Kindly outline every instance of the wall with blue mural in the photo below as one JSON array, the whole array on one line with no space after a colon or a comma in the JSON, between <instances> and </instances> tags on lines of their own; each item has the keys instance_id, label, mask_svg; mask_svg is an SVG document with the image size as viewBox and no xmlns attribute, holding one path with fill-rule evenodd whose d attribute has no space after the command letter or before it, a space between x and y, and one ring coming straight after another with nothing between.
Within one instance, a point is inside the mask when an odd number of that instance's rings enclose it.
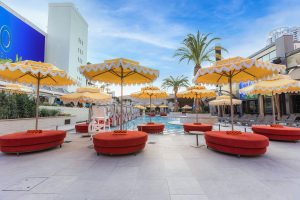
<instances>
[{"instance_id":1,"label":"wall with blue mural","mask_svg":"<svg viewBox=\"0 0 300 200\"><path fill-rule=\"evenodd\" d=\"M257 97L257 95L249 95L241 93L240 94L240 99L243 100L252 99L256 99ZM251 81L247 81L249 82L240 82L239 87L239 89L241 89L248 86L252 85L254 83Z\"/></svg>"},{"instance_id":2,"label":"wall with blue mural","mask_svg":"<svg viewBox=\"0 0 300 200\"><path fill-rule=\"evenodd\" d=\"M0 7L0 59L10 59L15 62L17 56L23 60L27 60L44 61L45 41L45 36L21 20L1 6Z\"/></svg>"}]
</instances>

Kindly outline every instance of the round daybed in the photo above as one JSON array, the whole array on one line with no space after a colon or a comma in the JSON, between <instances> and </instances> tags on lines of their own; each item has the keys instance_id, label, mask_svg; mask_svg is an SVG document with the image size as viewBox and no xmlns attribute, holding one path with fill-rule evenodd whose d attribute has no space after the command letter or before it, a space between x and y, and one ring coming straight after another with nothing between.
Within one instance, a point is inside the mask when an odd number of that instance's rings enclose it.
<instances>
[{"instance_id":1,"label":"round daybed","mask_svg":"<svg viewBox=\"0 0 300 200\"><path fill-rule=\"evenodd\" d=\"M97 155L101 154L116 155L122 155L134 153L141 151L145 147L148 137L147 133L139 131L128 131L125 133L105 132L94 135L93 138L94 148L97 153Z\"/></svg>"},{"instance_id":2,"label":"round daybed","mask_svg":"<svg viewBox=\"0 0 300 200\"><path fill-rule=\"evenodd\" d=\"M15 153L17 154L38 151L53 148L59 146L61 146L64 141L64 139L66 136L66 131L58 130L30 130L32 131L12 133L1 136L0 137L0 148L2 152L7 153Z\"/></svg>"},{"instance_id":3,"label":"round daybed","mask_svg":"<svg viewBox=\"0 0 300 200\"><path fill-rule=\"evenodd\" d=\"M205 138L207 146L207 147L220 152L237 155L240 156L240 155L245 156L256 156L261 155L265 153L269 144L269 141L267 137L258 134L250 133L232 134L231 131L207 131L209 132L205 132Z\"/></svg>"},{"instance_id":4,"label":"round daybed","mask_svg":"<svg viewBox=\"0 0 300 200\"><path fill-rule=\"evenodd\" d=\"M212 129L212 125L208 124L196 123L185 123L183 124L184 132L187 133L191 131L197 131L202 132L211 131Z\"/></svg>"},{"instance_id":5,"label":"round daybed","mask_svg":"<svg viewBox=\"0 0 300 200\"><path fill-rule=\"evenodd\" d=\"M164 124L156 123L148 123L146 124L141 124L137 126L138 130L141 131L152 134L159 134L163 133L164 129Z\"/></svg>"},{"instance_id":6,"label":"round daybed","mask_svg":"<svg viewBox=\"0 0 300 200\"><path fill-rule=\"evenodd\" d=\"M77 124L76 123L75 128L76 133L88 133L88 129L89 123L79 123L81 124Z\"/></svg>"},{"instance_id":7,"label":"round daybed","mask_svg":"<svg viewBox=\"0 0 300 200\"><path fill-rule=\"evenodd\" d=\"M273 126L275 127L263 125L253 125L252 128L253 132L263 135L267 137L271 140L288 141L295 141L300 140L300 128L290 127L283 126L279 125Z\"/></svg>"}]
</instances>

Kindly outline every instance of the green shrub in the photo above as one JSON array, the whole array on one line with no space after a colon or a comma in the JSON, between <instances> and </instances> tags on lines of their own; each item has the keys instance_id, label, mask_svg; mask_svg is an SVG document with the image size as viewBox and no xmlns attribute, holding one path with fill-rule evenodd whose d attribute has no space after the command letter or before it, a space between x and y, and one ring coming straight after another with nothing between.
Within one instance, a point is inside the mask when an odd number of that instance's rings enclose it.
<instances>
[{"instance_id":1,"label":"green shrub","mask_svg":"<svg viewBox=\"0 0 300 200\"><path fill-rule=\"evenodd\" d=\"M41 110L40 108L39 115L41 117L48 117L59 116L61 112L59 111L61 110L51 109L42 108Z\"/></svg>"},{"instance_id":2,"label":"green shrub","mask_svg":"<svg viewBox=\"0 0 300 200\"><path fill-rule=\"evenodd\" d=\"M24 118L28 118L35 117L35 108L36 108L35 104L35 100L29 97L28 95L24 94L9 94L1 91L0 96L0 119L7 119Z\"/></svg>"}]
</instances>

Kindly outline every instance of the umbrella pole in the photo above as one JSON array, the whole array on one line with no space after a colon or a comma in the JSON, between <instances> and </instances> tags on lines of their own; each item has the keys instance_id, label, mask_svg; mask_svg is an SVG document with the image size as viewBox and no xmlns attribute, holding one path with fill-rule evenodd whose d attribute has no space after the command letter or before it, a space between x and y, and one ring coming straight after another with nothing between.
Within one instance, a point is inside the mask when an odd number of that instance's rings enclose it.
<instances>
[{"instance_id":1,"label":"umbrella pole","mask_svg":"<svg viewBox=\"0 0 300 200\"><path fill-rule=\"evenodd\" d=\"M274 98L273 91L272 94L271 98L273 99L271 99L272 105L272 110L273 120L273 124L277 123L276 122L275 115L275 109Z\"/></svg>"},{"instance_id":2,"label":"umbrella pole","mask_svg":"<svg viewBox=\"0 0 300 200\"><path fill-rule=\"evenodd\" d=\"M199 108L196 108L196 123L198 123L198 116ZM196 102L198 102L198 96L196 93ZM196 103L197 107L200 106L198 103Z\"/></svg>"},{"instance_id":3,"label":"umbrella pole","mask_svg":"<svg viewBox=\"0 0 300 200\"><path fill-rule=\"evenodd\" d=\"M123 73L123 67L121 67L121 99L120 97L121 103L121 112L120 121L121 119L120 126L120 130L123 130L123 78L124 80Z\"/></svg>"},{"instance_id":4,"label":"umbrella pole","mask_svg":"<svg viewBox=\"0 0 300 200\"><path fill-rule=\"evenodd\" d=\"M39 101L40 85L40 79L41 81L40 77L40 73L38 73L37 84L36 99L36 117L35 130L38 130L38 126L39 110Z\"/></svg>"},{"instance_id":5,"label":"umbrella pole","mask_svg":"<svg viewBox=\"0 0 300 200\"><path fill-rule=\"evenodd\" d=\"M152 101L151 96L153 95L149 95L150 97L150 116L149 114L150 120L150 124L152 122L151 115L152 114L151 111L151 101L152 103L151 99Z\"/></svg>"},{"instance_id":6,"label":"umbrella pole","mask_svg":"<svg viewBox=\"0 0 300 200\"><path fill-rule=\"evenodd\" d=\"M232 78L230 75L229 80L230 94L230 100L231 114L231 126L232 132L234 130L233 121L233 111L234 113L233 109L232 96Z\"/></svg>"}]
</instances>

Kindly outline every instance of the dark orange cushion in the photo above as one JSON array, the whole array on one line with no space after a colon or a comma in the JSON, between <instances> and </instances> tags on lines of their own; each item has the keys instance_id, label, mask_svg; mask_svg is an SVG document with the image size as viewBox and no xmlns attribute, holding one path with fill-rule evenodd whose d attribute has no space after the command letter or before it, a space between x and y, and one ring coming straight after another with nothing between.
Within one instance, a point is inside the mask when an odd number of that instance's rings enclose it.
<instances>
[{"instance_id":1,"label":"dark orange cushion","mask_svg":"<svg viewBox=\"0 0 300 200\"><path fill-rule=\"evenodd\" d=\"M225 146L233 147L246 148L264 148L268 146L269 145L269 141L267 137L258 134L250 133L244 133L237 135L231 135L226 133L226 131L207 131L209 132L205 132L205 138L208 142Z\"/></svg>"},{"instance_id":2,"label":"dark orange cushion","mask_svg":"<svg viewBox=\"0 0 300 200\"><path fill-rule=\"evenodd\" d=\"M34 133L20 132L8 134L1 136L0 137L0 146L25 146L39 144L54 142L63 140L66 136L66 131L58 130L43 130L42 133Z\"/></svg>"},{"instance_id":3,"label":"dark orange cushion","mask_svg":"<svg viewBox=\"0 0 300 200\"><path fill-rule=\"evenodd\" d=\"M95 146L102 147L127 147L140 145L146 143L148 137L147 133L139 131L127 131L127 134L123 134L117 135L119 134L113 134L113 132L109 132L99 133L93 136L93 141Z\"/></svg>"}]
</instances>

